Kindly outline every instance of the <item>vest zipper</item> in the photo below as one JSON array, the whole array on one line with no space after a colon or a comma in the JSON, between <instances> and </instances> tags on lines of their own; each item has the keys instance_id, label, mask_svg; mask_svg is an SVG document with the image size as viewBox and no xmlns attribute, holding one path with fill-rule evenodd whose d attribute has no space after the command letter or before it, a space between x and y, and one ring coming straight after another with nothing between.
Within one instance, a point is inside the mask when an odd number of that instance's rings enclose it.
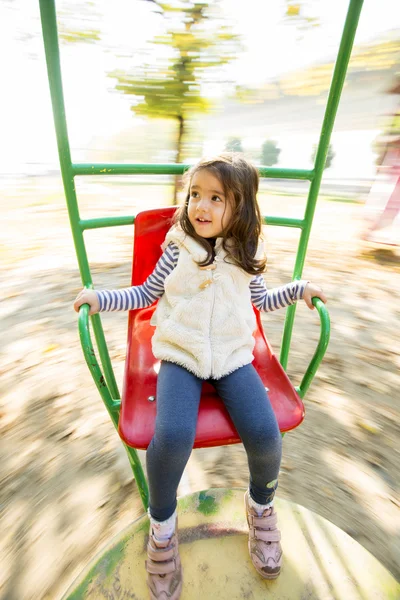
<instances>
[{"instance_id":1,"label":"vest zipper","mask_svg":"<svg viewBox=\"0 0 400 600\"><path fill-rule=\"evenodd\" d=\"M210 371L211 379L213 376L213 356L212 347L211 326L215 302L215 289L214 274L214 270L216 269L218 257L216 255L213 262L214 268L215 269L211 271L212 287L212 299L210 315L209 333L210 347L210 355L211 359L210 366Z\"/></svg>"},{"instance_id":2,"label":"vest zipper","mask_svg":"<svg viewBox=\"0 0 400 600\"><path fill-rule=\"evenodd\" d=\"M212 367L213 363L213 357L211 335L211 325L215 303L215 281L213 273L216 269L219 258L218 256L215 256L213 262L210 264L200 268L199 270L210 271L209 277L200 284L199 289L205 289L211 285L212 293L212 297L210 314L209 331L210 358L210 377L214 376Z\"/></svg>"}]
</instances>

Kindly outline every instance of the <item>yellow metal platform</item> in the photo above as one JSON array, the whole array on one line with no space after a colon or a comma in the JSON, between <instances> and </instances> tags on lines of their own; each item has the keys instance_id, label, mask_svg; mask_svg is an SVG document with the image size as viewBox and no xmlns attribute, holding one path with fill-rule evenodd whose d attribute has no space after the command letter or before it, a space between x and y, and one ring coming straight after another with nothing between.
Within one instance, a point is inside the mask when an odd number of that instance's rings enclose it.
<instances>
[{"instance_id":1,"label":"yellow metal platform","mask_svg":"<svg viewBox=\"0 0 400 600\"><path fill-rule=\"evenodd\" d=\"M276 506L282 537L284 560L281 574L276 581L264 581L253 568L247 549L247 529L243 500L244 490L211 489L179 499L179 538L184 580L181 600L273 600L400 600L400 585L386 569L369 553L350 537L328 521L301 506L276 498ZM148 532L148 517L143 515L109 544L91 564L65 595L63 600L145 600L149 598L145 581L146 575L144 565Z\"/></svg>"}]
</instances>

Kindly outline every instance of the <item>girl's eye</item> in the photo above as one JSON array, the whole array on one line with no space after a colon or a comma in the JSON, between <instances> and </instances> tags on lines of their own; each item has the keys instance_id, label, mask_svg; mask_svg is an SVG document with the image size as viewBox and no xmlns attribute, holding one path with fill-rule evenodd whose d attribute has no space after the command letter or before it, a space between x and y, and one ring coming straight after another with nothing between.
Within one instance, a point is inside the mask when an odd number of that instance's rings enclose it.
<instances>
[{"instance_id":1,"label":"girl's eye","mask_svg":"<svg viewBox=\"0 0 400 600\"><path fill-rule=\"evenodd\" d=\"M198 192L194 191L191 191L191 194L190 194L192 198L197 198L198 196Z\"/></svg>"},{"instance_id":2,"label":"girl's eye","mask_svg":"<svg viewBox=\"0 0 400 600\"><path fill-rule=\"evenodd\" d=\"M218 196L214 196L213 195L212 200L218 202L222 202L221 198Z\"/></svg>"}]
</instances>

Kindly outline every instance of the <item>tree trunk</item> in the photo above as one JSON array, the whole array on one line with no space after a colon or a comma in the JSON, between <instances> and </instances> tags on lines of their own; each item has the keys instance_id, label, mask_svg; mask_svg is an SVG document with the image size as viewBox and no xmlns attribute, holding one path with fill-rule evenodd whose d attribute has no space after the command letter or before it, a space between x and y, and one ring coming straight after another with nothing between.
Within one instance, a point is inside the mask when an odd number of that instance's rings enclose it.
<instances>
[{"instance_id":1,"label":"tree trunk","mask_svg":"<svg viewBox=\"0 0 400 600\"><path fill-rule=\"evenodd\" d=\"M179 126L177 138L177 150L176 163L181 163L182 157L182 147L184 131L184 117L180 115L178 118L178 122ZM178 175L175 177L174 190L174 199L173 201L174 205L178 205L178 194L181 188L182 182L182 176Z\"/></svg>"}]
</instances>

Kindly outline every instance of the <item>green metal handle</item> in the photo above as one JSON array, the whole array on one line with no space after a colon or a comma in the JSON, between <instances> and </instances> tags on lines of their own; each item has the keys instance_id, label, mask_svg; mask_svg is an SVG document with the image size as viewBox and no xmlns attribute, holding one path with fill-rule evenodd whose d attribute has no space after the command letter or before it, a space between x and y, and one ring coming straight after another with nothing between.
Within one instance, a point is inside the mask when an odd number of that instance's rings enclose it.
<instances>
[{"instance_id":1,"label":"green metal handle","mask_svg":"<svg viewBox=\"0 0 400 600\"><path fill-rule=\"evenodd\" d=\"M295 387L301 398L304 398L306 393L308 390L320 364L325 354L330 338L330 319L328 311L325 304L317 297L313 297L312 300L313 304L316 308L319 314L321 329L318 345L299 387Z\"/></svg>"},{"instance_id":2,"label":"green metal handle","mask_svg":"<svg viewBox=\"0 0 400 600\"><path fill-rule=\"evenodd\" d=\"M90 308L89 304L85 304L80 307L78 319L79 335L82 348L85 359L94 381L97 387L109 413L115 427L118 427L120 400L114 400L112 397L95 355L95 353L91 339L89 327L89 312Z\"/></svg>"},{"instance_id":3,"label":"green metal handle","mask_svg":"<svg viewBox=\"0 0 400 600\"><path fill-rule=\"evenodd\" d=\"M94 381L101 396L112 421L117 431L121 404L120 399L113 399L97 360L90 335L89 322L89 314L90 306L84 303L79 310L78 323L80 340L85 359ZM128 457L139 491L144 508L147 511L149 494L146 479L136 450L124 444ZM93 315L93 318L99 318L99 315Z\"/></svg>"}]
</instances>

